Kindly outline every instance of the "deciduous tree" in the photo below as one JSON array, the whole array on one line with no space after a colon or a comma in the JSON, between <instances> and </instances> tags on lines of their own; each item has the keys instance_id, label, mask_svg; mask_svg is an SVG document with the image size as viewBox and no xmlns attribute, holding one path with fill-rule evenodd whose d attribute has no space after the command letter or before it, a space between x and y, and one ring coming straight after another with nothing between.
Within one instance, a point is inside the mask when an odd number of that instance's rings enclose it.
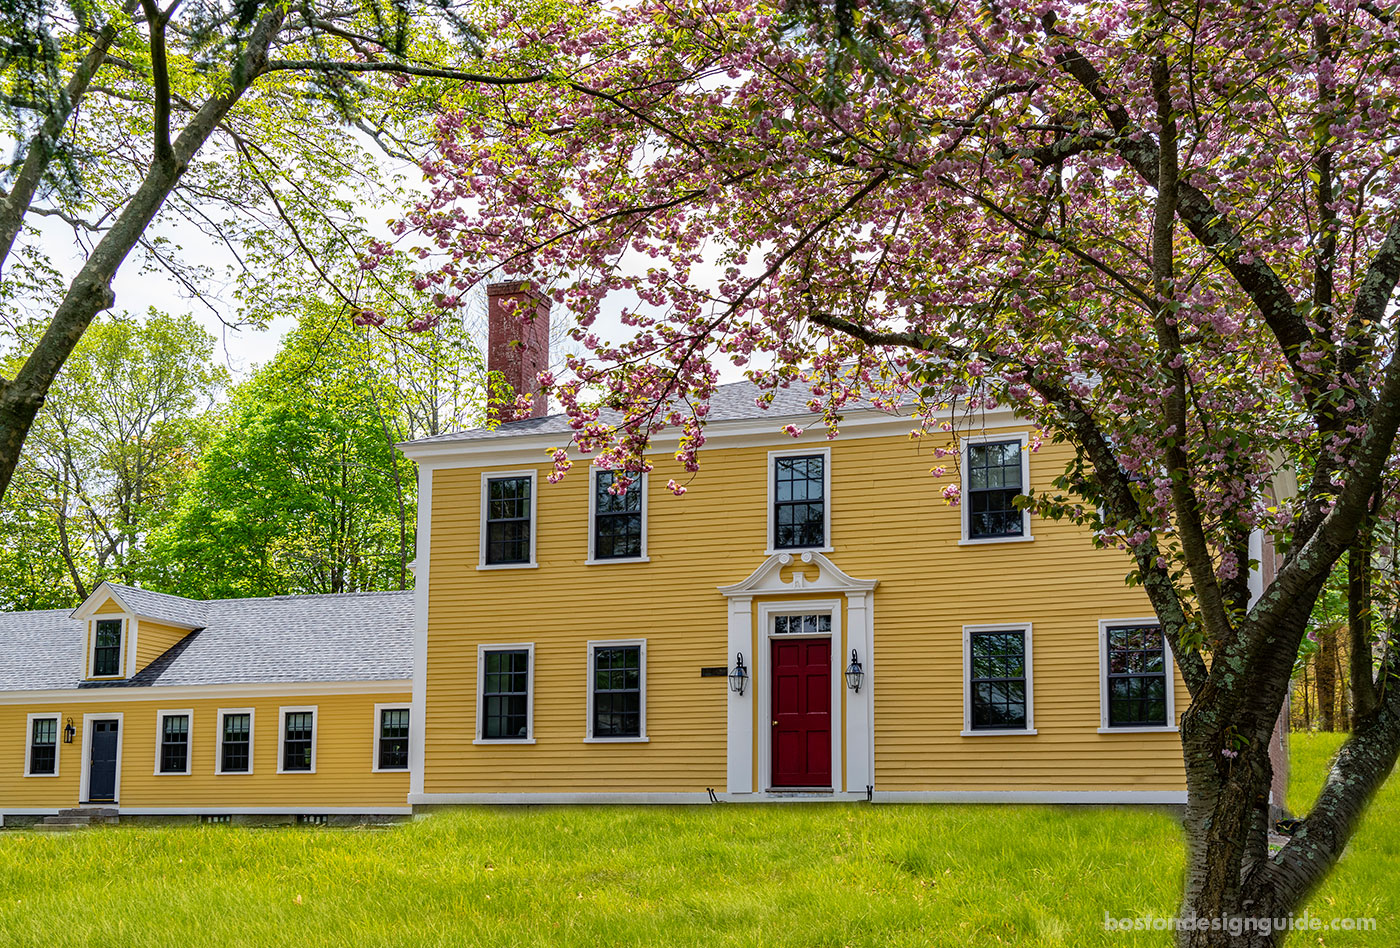
<instances>
[{"instance_id":1,"label":"deciduous tree","mask_svg":"<svg viewBox=\"0 0 1400 948\"><path fill-rule=\"evenodd\" d=\"M1400 749L1400 649L1385 653L1374 707L1359 721L1298 833L1276 854L1267 849L1269 745L1314 600L1334 566L1370 522L1400 424L1400 365L1392 306L1400 272L1399 13L1388 0L1204 2L880 3L908 14L877 27L858 3L643 2L558 20L502 16L496 34L553 65L541 82L450 102L438 122L438 155L425 165L432 193L409 210L400 232L445 311L492 273L539 281L571 312L584 353L544 381L576 422L576 435L556 456L560 476L576 452L595 452L607 466L645 468L644 450L661 429L681 429L680 459L696 467L719 360L736 361L765 389L811 380L814 404L833 434L852 403L905 408L941 454L951 416L993 404L1010 405L1077 452L1055 488L1030 499L1041 516L1071 516L1125 548L1162 624L1192 699L1180 723L1188 789L1185 915L1279 917L1295 910L1335 863ZM1284 552L1271 584L1250 596L1250 536L1264 531ZM1179 934L1181 945L1274 945L1279 933L1235 936L1208 927ZM629 336L608 341L595 323L606 301L620 302ZM1283 496L1273 487L1285 461L1297 466L1298 496Z\"/></svg>"}]
</instances>

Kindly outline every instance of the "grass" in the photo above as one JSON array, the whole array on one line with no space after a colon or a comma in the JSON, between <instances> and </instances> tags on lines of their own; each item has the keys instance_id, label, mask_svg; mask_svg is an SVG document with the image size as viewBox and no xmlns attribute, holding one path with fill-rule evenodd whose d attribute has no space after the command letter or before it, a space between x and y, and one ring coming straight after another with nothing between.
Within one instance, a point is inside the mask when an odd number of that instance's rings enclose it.
<instances>
[{"instance_id":1,"label":"grass","mask_svg":"<svg viewBox=\"0 0 1400 948\"><path fill-rule=\"evenodd\" d=\"M0 946L213 946L451 946L795 946L1122 946L1167 944L1165 935L1106 933L1103 916L1172 915L1183 862L1179 830L1168 814L1144 809L829 805L744 806L453 811L389 829L122 827L59 836L20 832L0 832ZM1313 914L1377 917L1377 933L1310 936L1299 945L1390 945L1400 940L1400 889L1393 884L1400 847L1400 781L1391 781L1332 879L1314 900ZM1316 789L1338 740L1331 735L1296 738L1295 808Z\"/></svg>"}]
</instances>

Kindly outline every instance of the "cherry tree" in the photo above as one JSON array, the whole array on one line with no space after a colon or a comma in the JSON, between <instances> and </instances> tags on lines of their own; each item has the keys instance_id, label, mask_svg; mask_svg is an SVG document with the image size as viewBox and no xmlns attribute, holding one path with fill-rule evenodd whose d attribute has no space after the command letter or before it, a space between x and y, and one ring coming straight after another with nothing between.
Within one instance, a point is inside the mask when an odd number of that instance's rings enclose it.
<instances>
[{"instance_id":1,"label":"cherry tree","mask_svg":"<svg viewBox=\"0 0 1400 948\"><path fill-rule=\"evenodd\" d=\"M1280 917L1296 910L1334 865L1400 750L1400 654L1386 650L1366 708L1300 829L1277 854L1268 850L1269 744L1312 606L1333 565L1394 501L1383 488L1400 420L1400 378L1392 304L1400 271L1400 39L1393 0L1312 5L1261 0L909 3L645 0L619 9L580 6L561 15L501 16L488 57L529 55L549 68L530 82L451 97L438 119L426 197L404 214L397 243L375 245L373 259L405 254L444 313L460 306L480 279L532 279L568 309L581 353L541 380L573 419L574 438L555 455L557 477L582 453L623 472L647 469L643 452L660 431L681 429L680 460L693 471L700 462L707 402L724 361L743 366L761 390L810 385L813 409L834 437L843 412L858 403L905 410L930 443L934 477L947 477L950 417L996 404L1013 407L1075 453L1055 487L1028 499L1040 515L1075 518L1126 550L1160 620L1192 699L1180 725L1188 788L1185 917ZM1250 595L1250 536L1264 531L1283 554L1263 595ZM1233 936L1208 926L1178 933L1180 945L1277 944L1278 932ZM596 322L605 305L621 305L625 338L605 340ZM1279 492L1284 467L1302 486Z\"/></svg>"}]
</instances>

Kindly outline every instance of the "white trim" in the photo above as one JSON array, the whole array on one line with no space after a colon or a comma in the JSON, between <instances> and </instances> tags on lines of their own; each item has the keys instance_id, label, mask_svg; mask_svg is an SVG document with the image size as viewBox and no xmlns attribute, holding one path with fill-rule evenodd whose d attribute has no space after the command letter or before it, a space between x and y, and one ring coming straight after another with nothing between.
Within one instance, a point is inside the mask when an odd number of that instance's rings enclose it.
<instances>
[{"instance_id":1,"label":"white trim","mask_svg":"<svg viewBox=\"0 0 1400 948\"><path fill-rule=\"evenodd\" d=\"M216 715L216 734L215 763L214 774L219 775L241 776L254 774L255 766L255 728L256 720L254 708L219 708ZM224 725L224 717L231 714L247 714L249 718L249 738L248 769L244 771L224 771L222 767L222 748L225 730Z\"/></svg>"},{"instance_id":2,"label":"white trim","mask_svg":"<svg viewBox=\"0 0 1400 948\"><path fill-rule=\"evenodd\" d=\"M732 669L737 656L741 654L746 656L750 680L744 694L738 694L728 687L727 678L722 686L727 693L726 712L726 786L729 794L751 794L754 789L754 776L753 769L755 728L753 662L753 600L750 596L732 595L728 599L727 641L726 668Z\"/></svg>"},{"instance_id":3,"label":"white trim","mask_svg":"<svg viewBox=\"0 0 1400 948\"><path fill-rule=\"evenodd\" d=\"M1029 436L1027 432L993 433L961 437L960 442L960 514L961 531L959 545L982 545L1033 541L1029 507L1022 509L1022 535L1013 537L970 538L970 508L968 478L969 445L1018 441L1021 447L1021 494L1030 494Z\"/></svg>"},{"instance_id":4,"label":"white trim","mask_svg":"<svg viewBox=\"0 0 1400 948\"><path fill-rule=\"evenodd\" d=\"M411 815L412 809L408 806L367 805L363 806L272 806L254 807L242 806L224 807L210 806L188 807L173 806L165 807L119 807L119 815L316 815Z\"/></svg>"},{"instance_id":5,"label":"white trim","mask_svg":"<svg viewBox=\"0 0 1400 948\"><path fill-rule=\"evenodd\" d=\"M397 447L408 458L437 467L470 467L537 463L543 452L560 444L561 432L555 432L471 440L443 440L400 443ZM794 439L782 429L785 424L811 425L820 422L820 415L808 412L793 414L773 414L758 418L707 421L705 432L707 445L712 448L777 447L794 444ZM906 437L920 425L909 414L857 408L843 413L841 441L897 436ZM1011 409L999 408L978 414L981 428L990 429L1032 425L1033 421L1017 416ZM655 456L672 455L679 446L679 431L672 429L660 433L650 441L646 454ZM935 431L939 419L959 423L949 412L938 412L928 418Z\"/></svg>"},{"instance_id":6,"label":"white trim","mask_svg":"<svg viewBox=\"0 0 1400 948\"><path fill-rule=\"evenodd\" d=\"M844 689L844 664L840 663L843 644L841 599L824 600L772 601L759 602L758 623L761 630L751 671L751 682L757 698L758 733L769 737L761 743L758 758L758 789L765 793L774 790L789 792L772 785L772 729L770 724L772 717L771 657L772 643L776 640L823 638L829 639L831 670L831 791L843 791L842 733L844 729L841 700ZM773 631L773 619L779 615L807 615L825 613L831 615L831 633L777 635Z\"/></svg>"},{"instance_id":7,"label":"white trim","mask_svg":"<svg viewBox=\"0 0 1400 948\"><path fill-rule=\"evenodd\" d=\"M125 687L104 689L82 688L0 692L0 705L25 704L54 701L109 704L117 702L158 700L168 702L210 699L237 699L267 697L301 697L306 696L411 693L414 682L408 678L378 681L249 683L170 687L166 686Z\"/></svg>"},{"instance_id":8,"label":"white trim","mask_svg":"<svg viewBox=\"0 0 1400 948\"><path fill-rule=\"evenodd\" d=\"M771 555L741 582L717 587L720 593L726 597L741 597L750 598L756 595L801 593L826 593L847 594L871 592L878 584L879 580L864 580L853 578L837 567L819 550L784 552ZM795 560L805 564L816 564L819 577L814 581L807 580L804 570L795 570L790 580L785 583L781 577L781 571Z\"/></svg>"},{"instance_id":9,"label":"white trim","mask_svg":"<svg viewBox=\"0 0 1400 948\"><path fill-rule=\"evenodd\" d=\"M167 776L188 775L192 774L193 748L193 709L175 709L173 710L158 710L156 714L156 733L154 769L154 776ZM161 771L161 764L163 757L163 722L167 716L187 716L186 768L182 771Z\"/></svg>"},{"instance_id":10,"label":"white trim","mask_svg":"<svg viewBox=\"0 0 1400 948\"><path fill-rule=\"evenodd\" d=\"M60 771L63 741L63 725L62 714L57 712L27 714L25 727L24 762L23 776L41 778L56 777L60 776ZM51 719L55 721L55 757L53 774L35 774L30 772L31 762L33 731L33 722L40 719Z\"/></svg>"},{"instance_id":11,"label":"white trim","mask_svg":"<svg viewBox=\"0 0 1400 948\"><path fill-rule=\"evenodd\" d=\"M872 797L875 804L966 803L994 804L1181 805L1186 804L1186 791L1113 790L1085 791L876 791ZM407 800L411 806L479 805L647 805L706 804L712 802L705 792L476 792L472 793L412 793ZM789 804L865 801L864 789L858 792L828 793L717 793L722 802ZM243 812L247 811L212 810L209 812Z\"/></svg>"},{"instance_id":12,"label":"white trim","mask_svg":"<svg viewBox=\"0 0 1400 948\"><path fill-rule=\"evenodd\" d=\"M509 644L478 644L478 651L475 715L475 737L473 743L481 745L510 745L535 744L533 731L533 708L535 693L535 643L511 643ZM527 679L526 738L488 739L482 737L482 728L484 697L485 654L489 651L516 651L524 649L527 653Z\"/></svg>"},{"instance_id":13,"label":"white trim","mask_svg":"<svg viewBox=\"0 0 1400 948\"><path fill-rule=\"evenodd\" d=\"M586 703L587 713L584 742L613 744L624 743L648 743L646 720L647 692L646 686L647 670L647 643L645 638L609 640L588 640L586 655ZM640 721L638 737L597 737L593 736L594 710L594 653L598 647L624 647L637 646L640 651Z\"/></svg>"},{"instance_id":14,"label":"white trim","mask_svg":"<svg viewBox=\"0 0 1400 948\"><path fill-rule=\"evenodd\" d=\"M588 478L588 528L586 565L607 565L650 562L647 550L648 538L648 478L646 472L639 474L629 490L640 490L641 502L641 523L640 556L634 557L604 558L600 559L596 557L596 519L597 479L602 470L596 466L590 466Z\"/></svg>"},{"instance_id":15,"label":"white trim","mask_svg":"<svg viewBox=\"0 0 1400 948\"><path fill-rule=\"evenodd\" d=\"M87 622L86 679L101 681L120 680L131 676L127 673L128 659L134 664L134 648L129 648L131 621L129 615L109 614L105 615L95 615ZM95 653L97 646L97 623L107 621L116 621L120 623L118 673L110 675L93 675L95 667Z\"/></svg>"},{"instance_id":16,"label":"white trim","mask_svg":"<svg viewBox=\"0 0 1400 948\"><path fill-rule=\"evenodd\" d=\"M967 737L1011 736L1027 736L1036 734L1033 710L1033 659L1032 624L1028 622L999 623L964 625L962 637L963 663L963 726L960 736ZM1026 692L1026 727L1021 729L973 729L971 722L971 658L970 639L972 633L1014 631L1023 633Z\"/></svg>"},{"instance_id":17,"label":"white trim","mask_svg":"<svg viewBox=\"0 0 1400 948\"><path fill-rule=\"evenodd\" d=\"M1162 733L1179 732L1175 711L1175 689L1176 679L1174 659L1169 645L1163 636L1164 668L1166 684L1166 726L1144 725L1124 727L1111 727L1109 723L1107 633L1111 627L1128 627L1136 625L1149 625L1161 628L1160 620L1154 616L1133 618L1101 619L1098 624L1099 679L1100 689L1100 722L1098 734Z\"/></svg>"},{"instance_id":18,"label":"white trim","mask_svg":"<svg viewBox=\"0 0 1400 948\"><path fill-rule=\"evenodd\" d=\"M374 705L374 725L372 745L372 763L371 772L378 773L403 773L412 771L413 710L411 703L383 703ZM402 768L380 768L380 746L382 719L382 713L389 710L407 710L409 714L409 765Z\"/></svg>"},{"instance_id":19,"label":"white trim","mask_svg":"<svg viewBox=\"0 0 1400 948\"><path fill-rule=\"evenodd\" d=\"M411 792L423 792L425 779L426 696L428 673L427 652L431 573L431 541L433 469L420 464L418 474L417 509L417 545L415 565L413 656L413 674L411 685L409 767Z\"/></svg>"},{"instance_id":20,"label":"white trim","mask_svg":"<svg viewBox=\"0 0 1400 948\"><path fill-rule=\"evenodd\" d=\"M833 551L831 528L831 450L829 444L804 449L796 448L769 451L767 455L766 494L767 500L766 515L767 527L765 556L770 556L781 552L800 553L805 550L828 553ZM776 462L779 458L806 457L821 456L823 460L824 483L823 490L823 510L824 514L823 543L820 547L797 547L778 550L775 546L775 488Z\"/></svg>"},{"instance_id":21,"label":"white trim","mask_svg":"<svg viewBox=\"0 0 1400 948\"><path fill-rule=\"evenodd\" d=\"M318 706L285 706L279 707L278 721L277 774L316 774L317 735L319 720ZM286 716L291 713L310 713L312 717L310 768L305 770L300 769L284 770L284 746L286 734Z\"/></svg>"},{"instance_id":22,"label":"white trim","mask_svg":"<svg viewBox=\"0 0 1400 948\"><path fill-rule=\"evenodd\" d=\"M1074 804L1107 805L1131 804L1146 805L1186 805L1187 791L1117 790L1070 791L1039 791L1011 790L1007 791L875 791L872 798L874 803L976 803L999 804Z\"/></svg>"},{"instance_id":23,"label":"white trim","mask_svg":"<svg viewBox=\"0 0 1400 948\"><path fill-rule=\"evenodd\" d=\"M491 470L482 472L480 481L479 554L478 570L495 570L537 568L537 528L538 472L534 468L518 470ZM527 563L490 564L486 563L487 544L488 481L512 478L530 478L530 557Z\"/></svg>"},{"instance_id":24,"label":"white trim","mask_svg":"<svg viewBox=\"0 0 1400 948\"><path fill-rule=\"evenodd\" d=\"M707 792L466 792L462 793L410 793L408 801L411 806L463 805L563 805L650 804L655 805L706 804L711 802Z\"/></svg>"},{"instance_id":25,"label":"white trim","mask_svg":"<svg viewBox=\"0 0 1400 948\"><path fill-rule=\"evenodd\" d=\"M113 713L84 713L82 728L83 733L79 791L81 804L91 804L90 783L91 746L92 722L99 720L116 720L118 724L113 796L111 802L114 806L119 801L122 770L122 748L124 741L124 716L122 712Z\"/></svg>"}]
</instances>

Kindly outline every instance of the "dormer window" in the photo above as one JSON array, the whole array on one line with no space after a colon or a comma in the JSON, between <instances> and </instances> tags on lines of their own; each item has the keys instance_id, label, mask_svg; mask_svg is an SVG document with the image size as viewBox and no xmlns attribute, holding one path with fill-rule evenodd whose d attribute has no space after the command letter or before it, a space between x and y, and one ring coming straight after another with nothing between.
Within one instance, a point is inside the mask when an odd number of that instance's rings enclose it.
<instances>
[{"instance_id":1,"label":"dormer window","mask_svg":"<svg viewBox=\"0 0 1400 948\"><path fill-rule=\"evenodd\" d=\"M120 675L123 623L122 619L99 619L94 622L94 629L91 677L111 677Z\"/></svg>"}]
</instances>

